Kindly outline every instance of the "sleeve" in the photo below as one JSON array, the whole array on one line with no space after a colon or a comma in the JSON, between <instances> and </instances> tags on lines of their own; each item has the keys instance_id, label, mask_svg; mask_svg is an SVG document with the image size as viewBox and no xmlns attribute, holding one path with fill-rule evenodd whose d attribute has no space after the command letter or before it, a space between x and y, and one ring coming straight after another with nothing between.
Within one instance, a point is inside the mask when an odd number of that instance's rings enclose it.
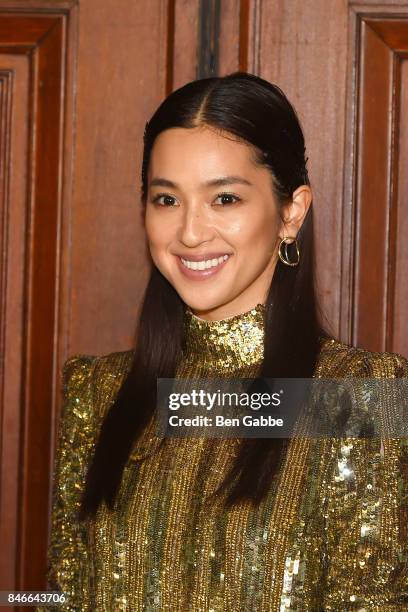
<instances>
[{"instance_id":1,"label":"sleeve","mask_svg":"<svg viewBox=\"0 0 408 612\"><path fill-rule=\"evenodd\" d=\"M94 430L92 404L92 375L95 357L81 356L73 356L65 362L62 373L63 405L60 419L58 441L54 466L50 542L48 552L48 568L47 573L48 589L63 592L66 598L63 605L37 608L39 610L85 611L89 609L89 567L86 524L79 522L77 515L86 475L86 468L93 443Z\"/></svg>"},{"instance_id":2,"label":"sleeve","mask_svg":"<svg viewBox=\"0 0 408 612\"><path fill-rule=\"evenodd\" d=\"M326 611L394 612L408 609L408 438L393 438L382 436L375 438L349 438L336 440L333 444L333 468L328 482L324 516L325 528L324 572L322 609ZM408 361L398 354L379 354L366 366L370 377L408 378Z\"/></svg>"}]
</instances>

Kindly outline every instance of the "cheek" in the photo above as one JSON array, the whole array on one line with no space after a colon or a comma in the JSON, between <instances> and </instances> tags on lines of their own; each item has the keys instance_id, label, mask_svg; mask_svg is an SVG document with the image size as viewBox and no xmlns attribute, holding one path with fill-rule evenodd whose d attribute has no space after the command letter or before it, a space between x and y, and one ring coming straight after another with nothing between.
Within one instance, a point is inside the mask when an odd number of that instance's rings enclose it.
<instances>
[{"instance_id":1,"label":"cheek","mask_svg":"<svg viewBox=\"0 0 408 612\"><path fill-rule=\"evenodd\" d=\"M145 229L146 237L149 243L151 243L154 239L155 229L155 225L151 214L147 209L145 213L145 217L144 221L145 225Z\"/></svg>"},{"instance_id":2,"label":"cheek","mask_svg":"<svg viewBox=\"0 0 408 612\"><path fill-rule=\"evenodd\" d=\"M247 215L240 218L232 219L229 224L224 227L224 236L238 249L244 249L256 253L257 257L261 257L267 253L270 255L276 240L279 227L279 217L275 214L263 214L255 210L249 219Z\"/></svg>"},{"instance_id":3,"label":"cheek","mask_svg":"<svg viewBox=\"0 0 408 612\"><path fill-rule=\"evenodd\" d=\"M167 239L168 228L164 222L163 224L163 218L153 212L146 212L145 223L145 229L148 242L151 249L155 248L159 248L166 243Z\"/></svg>"}]
</instances>

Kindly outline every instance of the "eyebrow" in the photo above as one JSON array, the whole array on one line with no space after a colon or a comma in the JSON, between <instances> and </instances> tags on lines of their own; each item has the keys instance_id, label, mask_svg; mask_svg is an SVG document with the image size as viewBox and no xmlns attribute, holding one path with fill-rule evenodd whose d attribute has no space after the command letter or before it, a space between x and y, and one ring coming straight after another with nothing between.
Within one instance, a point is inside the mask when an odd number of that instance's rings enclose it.
<instances>
[{"instance_id":1,"label":"eyebrow","mask_svg":"<svg viewBox=\"0 0 408 612\"><path fill-rule=\"evenodd\" d=\"M241 184L245 185L252 186L252 183L243 177L231 175L233 176L229 176L219 177L206 181L201 185L204 187L219 187L234 184ZM168 187L175 189L179 188L178 184L168 179L160 177L156 177L151 180L150 185L151 187L156 186Z\"/></svg>"}]
</instances>

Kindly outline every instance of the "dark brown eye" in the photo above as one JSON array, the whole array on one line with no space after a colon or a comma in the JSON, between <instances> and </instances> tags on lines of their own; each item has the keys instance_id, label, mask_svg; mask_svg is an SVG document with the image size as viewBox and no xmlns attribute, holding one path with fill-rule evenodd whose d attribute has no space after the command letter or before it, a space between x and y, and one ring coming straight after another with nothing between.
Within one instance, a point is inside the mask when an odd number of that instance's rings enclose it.
<instances>
[{"instance_id":1,"label":"dark brown eye","mask_svg":"<svg viewBox=\"0 0 408 612\"><path fill-rule=\"evenodd\" d=\"M239 197L233 194L229 193L222 193L217 196L216 200L219 200L220 205L225 205L232 204L238 201L241 201Z\"/></svg>"},{"instance_id":2,"label":"dark brown eye","mask_svg":"<svg viewBox=\"0 0 408 612\"><path fill-rule=\"evenodd\" d=\"M174 206L175 202L176 202L175 198L167 194L159 194L153 198L153 203L156 203L162 206Z\"/></svg>"}]
</instances>

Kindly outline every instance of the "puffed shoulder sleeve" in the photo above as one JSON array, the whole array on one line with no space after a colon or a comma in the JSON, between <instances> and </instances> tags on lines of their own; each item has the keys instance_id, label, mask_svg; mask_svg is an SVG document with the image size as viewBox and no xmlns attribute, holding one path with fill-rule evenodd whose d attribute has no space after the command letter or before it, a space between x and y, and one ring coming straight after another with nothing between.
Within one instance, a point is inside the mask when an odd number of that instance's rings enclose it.
<instances>
[{"instance_id":1,"label":"puffed shoulder sleeve","mask_svg":"<svg viewBox=\"0 0 408 612\"><path fill-rule=\"evenodd\" d=\"M50 543L48 553L48 589L63 592L66 599L64 604L54 608L46 608L67 611L89 610L88 581L89 565L87 556L86 531L84 524L79 522L77 516L86 474L86 468L94 440L95 426L92 405L92 379L95 357L79 355L69 358L64 364L62 374L63 404L59 425L59 431L54 468Z\"/></svg>"},{"instance_id":2,"label":"puffed shoulder sleeve","mask_svg":"<svg viewBox=\"0 0 408 612\"><path fill-rule=\"evenodd\" d=\"M327 483L327 490L324 504L325 543L323 552L324 568L321 609L327 611L391 612L408 609L408 438L381 436L374 438L343 438L333 442L333 461ZM373 378L408 378L408 361L400 355L389 353L367 353L367 357L362 360L362 376ZM382 413L387 414L387 397L380 408Z\"/></svg>"}]
</instances>

